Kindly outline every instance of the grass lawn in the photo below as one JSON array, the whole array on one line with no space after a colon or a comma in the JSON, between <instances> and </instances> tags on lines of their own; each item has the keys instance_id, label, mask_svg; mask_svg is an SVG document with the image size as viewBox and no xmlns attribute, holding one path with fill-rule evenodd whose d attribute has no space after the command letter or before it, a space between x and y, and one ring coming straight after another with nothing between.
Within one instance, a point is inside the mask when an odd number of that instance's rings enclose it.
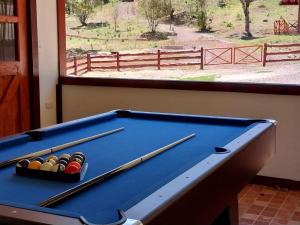
<instances>
[{"instance_id":1,"label":"grass lawn","mask_svg":"<svg viewBox=\"0 0 300 225\"><path fill-rule=\"evenodd\" d=\"M186 81L214 81L219 77L215 74L208 74L210 75L206 75L195 77L188 77L179 79L179 80Z\"/></svg>"}]
</instances>

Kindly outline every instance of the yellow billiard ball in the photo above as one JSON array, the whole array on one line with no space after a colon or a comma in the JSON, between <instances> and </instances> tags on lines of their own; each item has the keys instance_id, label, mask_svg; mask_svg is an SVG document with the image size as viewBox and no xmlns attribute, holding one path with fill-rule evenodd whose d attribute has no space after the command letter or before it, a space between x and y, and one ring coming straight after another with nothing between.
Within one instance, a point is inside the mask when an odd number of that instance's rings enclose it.
<instances>
[{"instance_id":1,"label":"yellow billiard ball","mask_svg":"<svg viewBox=\"0 0 300 225\"><path fill-rule=\"evenodd\" d=\"M52 165L52 166L56 164L56 161L52 159L48 159L44 162L51 163Z\"/></svg>"},{"instance_id":2,"label":"yellow billiard ball","mask_svg":"<svg viewBox=\"0 0 300 225\"><path fill-rule=\"evenodd\" d=\"M54 155L51 155L47 157L47 160L51 159L55 161L56 163L58 161L58 157Z\"/></svg>"},{"instance_id":3,"label":"yellow billiard ball","mask_svg":"<svg viewBox=\"0 0 300 225\"><path fill-rule=\"evenodd\" d=\"M47 171L51 171L51 169L53 166L53 164L49 162L46 162L42 164L40 168L40 170Z\"/></svg>"}]
</instances>

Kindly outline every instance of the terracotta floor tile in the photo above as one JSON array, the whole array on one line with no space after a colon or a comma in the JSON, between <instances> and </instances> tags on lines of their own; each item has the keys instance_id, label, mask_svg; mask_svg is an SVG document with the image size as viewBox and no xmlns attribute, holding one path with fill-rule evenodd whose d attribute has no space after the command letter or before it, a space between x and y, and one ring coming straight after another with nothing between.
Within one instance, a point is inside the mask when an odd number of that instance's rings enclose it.
<instances>
[{"instance_id":1,"label":"terracotta floor tile","mask_svg":"<svg viewBox=\"0 0 300 225\"><path fill-rule=\"evenodd\" d=\"M287 225L300 225L300 222L293 221L289 221Z\"/></svg>"},{"instance_id":2,"label":"terracotta floor tile","mask_svg":"<svg viewBox=\"0 0 300 225\"><path fill-rule=\"evenodd\" d=\"M268 225L271 223L267 222L260 221L256 221L255 220L254 225Z\"/></svg>"},{"instance_id":3,"label":"terracotta floor tile","mask_svg":"<svg viewBox=\"0 0 300 225\"><path fill-rule=\"evenodd\" d=\"M254 223L254 220L243 218L241 218L239 224L240 225L250 225Z\"/></svg>"},{"instance_id":4,"label":"terracotta floor tile","mask_svg":"<svg viewBox=\"0 0 300 225\"><path fill-rule=\"evenodd\" d=\"M272 220L272 223L280 224L285 225L289 222L287 219L276 219L276 218Z\"/></svg>"},{"instance_id":5,"label":"terracotta floor tile","mask_svg":"<svg viewBox=\"0 0 300 225\"><path fill-rule=\"evenodd\" d=\"M268 187L257 185L252 185L247 186L241 193L239 196L240 225L300 225L300 191L292 191L287 189L283 189Z\"/></svg>"},{"instance_id":6,"label":"terracotta floor tile","mask_svg":"<svg viewBox=\"0 0 300 225\"><path fill-rule=\"evenodd\" d=\"M261 215L270 217L274 217L278 211L278 209L276 208L265 208L261 214Z\"/></svg>"},{"instance_id":7,"label":"terracotta floor tile","mask_svg":"<svg viewBox=\"0 0 300 225\"><path fill-rule=\"evenodd\" d=\"M282 204L280 203L274 203L270 202L268 205L268 207L278 208L279 209Z\"/></svg>"},{"instance_id":8,"label":"terracotta floor tile","mask_svg":"<svg viewBox=\"0 0 300 225\"><path fill-rule=\"evenodd\" d=\"M258 216L259 215L254 214L244 213L245 214L241 215L241 218L249 219L254 220L256 220Z\"/></svg>"},{"instance_id":9,"label":"terracotta floor tile","mask_svg":"<svg viewBox=\"0 0 300 225\"><path fill-rule=\"evenodd\" d=\"M296 221L300 222L300 212L296 212L292 215L291 219L292 221Z\"/></svg>"},{"instance_id":10,"label":"terracotta floor tile","mask_svg":"<svg viewBox=\"0 0 300 225\"><path fill-rule=\"evenodd\" d=\"M255 220L259 221L266 222L270 223L271 222L273 218L271 217L261 216L257 216L259 217Z\"/></svg>"},{"instance_id":11,"label":"terracotta floor tile","mask_svg":"<svg viewBox=\"0 0 300 225\"><path fill-rule=\"evenodd\" d=\"M246 212L249 214L259 215L260 214L262 210L260 210L248 209Z\"/></svg>"}]
</instances>

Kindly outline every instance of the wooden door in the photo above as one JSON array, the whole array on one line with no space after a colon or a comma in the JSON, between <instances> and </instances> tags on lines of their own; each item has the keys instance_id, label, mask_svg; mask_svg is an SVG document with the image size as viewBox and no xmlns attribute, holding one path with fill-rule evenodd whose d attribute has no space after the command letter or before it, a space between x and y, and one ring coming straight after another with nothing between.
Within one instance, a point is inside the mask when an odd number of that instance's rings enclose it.
<instances>
[{"instance_id":1,"label":"wooden door","mask_svg":"<svg viewBox=\"0 0 300 225\"><path fill-rule=\"evenodd\" d=\"M30 129L30 110L28 64L27 18L26 5L27 0L0 0L0 137L6 136L21 132Z\"/></svg>"}]
</instances>

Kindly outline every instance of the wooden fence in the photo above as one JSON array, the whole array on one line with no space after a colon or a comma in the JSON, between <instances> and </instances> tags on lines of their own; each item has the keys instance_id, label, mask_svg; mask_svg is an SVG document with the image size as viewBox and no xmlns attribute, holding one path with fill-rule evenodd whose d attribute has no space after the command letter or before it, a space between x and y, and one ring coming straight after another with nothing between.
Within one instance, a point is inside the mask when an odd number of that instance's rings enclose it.
<instances>
[{"instance_id":1,"label":"wooden fence","mask_svg":"<svg viewBox=\"0 0 300 225\"><path fill-rule=\"evenodd\" d=\"M259 63L263 61L263 45L255 45L253 46L246 46L234 47L233 54L233 63L236 64L244 64L255 63Z\"/></svg>"},{"instance_id":2,"label":"wooden fence","mask_svg":"<svg viewBox=\"0 0 300 225\"><path fill-rule=\"evenodd\" d=\"M204 54L205 61L205 65L215 65L228 64L232 64L233 60L233 51L232 47L226 48L215 48L205 49L205 56Z\"/></svg>"},{"instance_id":3,"label":"wooden fence","mask_svg":"<svg viewBox=\"0 0 300 225\"><path fill-rule=\"evenodd\" d=\"M137 68L154 67L159 70L163 67L189 66L198 65L199 69L203 69L204 65L203 54L203 48L192 50L170 51L166 51L158 50L155 52L129 53L125 53L113 52L110 54L101 54L95 55L87 54L86 57L80 57L82 58L74 57L67 61L67 68L68 74L72 74L77 75L88 71L99 70L115 69L119 71L122 69Z\"/></svg>"},{"instance_id":4,"label":"wooden fence","mask_svg":"<svg viewBox=\"0 0 300 225\"><path fill-rule=\"evenodd\" d=\"M159 70L164 67L187 66L199 66L199 69L204 69L204 66L227 64L238 64L261 63L266 67L266 63L270 63L290 61L300 61L300 44L278 44L274 45L268 44L263 45L241 46L222 48L215 48L205 49L203 48L190 50L168 51L158 50L154 52L126 53L114 52L107 54L96 54L98 55L87 54L86 56L74 57L67 61L67 74L72 74L76 75L95 70L115 70L119 71L122 69L154 67Z\"/></svg>"},{"instance_id":5,"label":"wooden fence","mask_svg":"<svg viewBox=\"0 0 300 225\"><path fill-rule=\"evenodd\" d=\"M264 44L263 64L263 66L266 66L266 63L287 62L298 61L300 61L300 44Z\"/></svg>"}]
</instances>

